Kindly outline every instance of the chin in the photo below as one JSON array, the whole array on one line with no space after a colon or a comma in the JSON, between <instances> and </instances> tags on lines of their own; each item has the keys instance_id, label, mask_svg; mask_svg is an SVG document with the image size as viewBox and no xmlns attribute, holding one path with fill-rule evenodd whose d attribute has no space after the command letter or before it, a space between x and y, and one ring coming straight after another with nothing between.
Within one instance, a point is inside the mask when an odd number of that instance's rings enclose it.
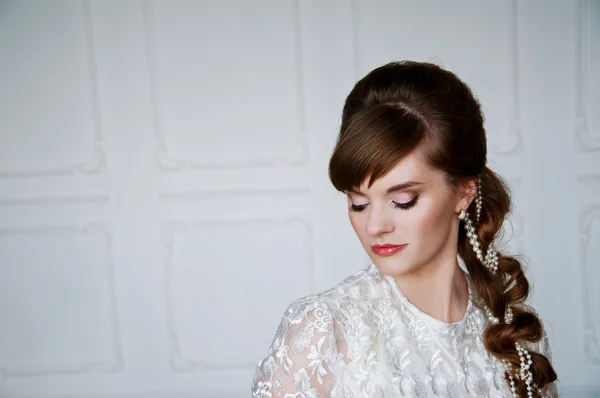
<instances>
[{"instance_id":1,"label":"chin","mask_svg":"<svg viewBox=\"0 0 600 398\"><path fill-rule=\"evenodd\" d=\"M379 271L383 274L391 276L396 276L400 275L405 274L413 270L413 267L412 267L404 261L401 261L393 256L386 258L375 256L370 258L373 263Z\"/></svg>"}]
</instances>

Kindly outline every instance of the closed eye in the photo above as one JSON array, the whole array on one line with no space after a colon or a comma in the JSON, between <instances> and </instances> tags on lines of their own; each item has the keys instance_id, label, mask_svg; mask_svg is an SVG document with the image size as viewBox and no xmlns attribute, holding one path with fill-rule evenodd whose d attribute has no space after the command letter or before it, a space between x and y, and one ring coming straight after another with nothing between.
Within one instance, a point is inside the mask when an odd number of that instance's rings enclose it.
<instances>
[{"instance_id":1,"label":"closed eye","mask_svg":"<svg viewBox=\"0 0 600 398\"><path fill-rule=\"evenodd\" d=\"M401 203L393 202L396 208L401 208L399 209L407 210L415 206L419 197L419 195L416 195L413 199L408 202L404 203Z\"/></svg>"},{"instance_id":2,"label":"closed eye","mask_svg":"<svg viewBox=\"0 0 600 398\"><path fill-rule=\"evenodd\" d=\"M355 212L359 212L363 211L366 207L368 205L356 205L352 204L349 209L350 211Z\"/></svg>"},{"instance_id":3,"label":"closed eye","mask_svg":"<svg viewBox=\"0 0 600 398\"><path fill-rule=\"evenodd\" d=\"M398 208L403 210L407 210L415 206L418 200L419 196L420 195L416 195L413 199L408 202L402 203L398 203L394 201L391 202L393 203L395 208ZM360 212L364 210L368 205L369 204L361 205L356 205L352 204L349 209L350 211L355 212Z\"/></svg>"}]
</instances>

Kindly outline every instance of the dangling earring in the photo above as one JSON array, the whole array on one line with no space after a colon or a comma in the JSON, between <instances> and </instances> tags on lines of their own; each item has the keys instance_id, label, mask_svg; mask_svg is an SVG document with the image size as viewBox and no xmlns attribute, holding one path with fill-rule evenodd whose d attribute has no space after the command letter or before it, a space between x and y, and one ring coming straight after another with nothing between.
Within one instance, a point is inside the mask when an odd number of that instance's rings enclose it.
<instances>
[{"instance_id":1,"label":"dangling earring","mask_svg":"<svg viewBox=\"0 0 600 398\"><path fill-rule=\"evenodd\" d=\"M477 191L475 199L476 207L476 222L477 226L480 222L480 219L482 207L482 194L481 181L481 177L477 177Z\"/></svg>"},{"instance_id":2,"label":"dangling earring","mask_svg":"<svg viewBox=\"0 0 600 398\"><path fill-rule=\"evenodd\" d=\"M465 228L467 231L467 235L475 253L480 262L485 266L493 273L497 272L498 264L498 258L497 253L493 250L493 246L491 243L485 256L483 255L483 251L481 250L476 231L469 216L469 213L462 209L458 217L460 220L464 221Z\"/></svg>"},{"instance_id":3,"label":"dangling earring","mask_svg":"<svg viewBox=\"0 0 600 398\"><path fill-rule=\"evenodd\" d=\"M483 264L493 273L497 272L498 264L498 257L496 252L493 247L493 244L490 244L487 252L484 258L484 256L480 246L475 228L470 220L469 213L464 210L462 210L458 217L459 219L464 221L467 232L467 236L479 261ZM477 190L475 198L476 210L476 223L479 224L482 210L482 198L481 175L477 179Z\"/></svg>"}]
</instances>

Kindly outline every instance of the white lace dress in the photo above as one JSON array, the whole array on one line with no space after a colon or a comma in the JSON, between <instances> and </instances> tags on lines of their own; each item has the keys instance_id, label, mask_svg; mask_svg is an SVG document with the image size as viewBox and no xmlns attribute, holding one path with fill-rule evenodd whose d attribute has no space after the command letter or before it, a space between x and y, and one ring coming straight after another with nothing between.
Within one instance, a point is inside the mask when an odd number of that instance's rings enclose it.
<instances>
[{"instance_id":1,"label":"white lace dress","mask_svg":"<svg viewBox=\"0 0 600 398\"><path fill-rule=\"evenodd\" d=\"M464 318L457 322L449 324L429 316L410 303L402 293L392 277L381 274L372 264L366 269L346 279L334 288L319 294L309 296L292 303L286 311L266 357L259 362L252 386L253 398L315 398L476 397L511 398L511 392L505 379L503 365L486 351L481 334L489 322L481 301L472 289L469 280L469 301ZM546 332L544 338L538 343L527 346L532 350L551 357ZM548 390L549 396L556 397L556 388L553 384Z\"/></svg>"}]
</instances>

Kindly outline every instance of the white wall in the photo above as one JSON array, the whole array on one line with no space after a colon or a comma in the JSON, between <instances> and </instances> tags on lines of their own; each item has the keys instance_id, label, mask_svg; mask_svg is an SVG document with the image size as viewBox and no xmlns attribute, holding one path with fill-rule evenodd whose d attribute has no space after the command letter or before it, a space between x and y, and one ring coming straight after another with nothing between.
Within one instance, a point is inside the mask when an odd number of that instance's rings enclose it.
<instances>
[{"instance_id":1,"label":"white wall","mask_svg":"<svg viewBox=\"0 0 600 398\"><path fill-rule=\"evenodd\" d=\"M343 0L115 1L1 1L0 15L0 397L247 397L255 363L265 354L285 306L295 298L329 287L369 262L347 222L345 200L327 181L327 162L336 136L343 100L356 80L374 67L394 59L433 60L455 71L471 85L486 109L492 167L505 176L513 187L516 209L509 232L512 249L525 253L534 290L532 299L548 328L561 388L569 397L600 396L600 19L600 1L357 1Z\"/></svg>"}]
</instances>

